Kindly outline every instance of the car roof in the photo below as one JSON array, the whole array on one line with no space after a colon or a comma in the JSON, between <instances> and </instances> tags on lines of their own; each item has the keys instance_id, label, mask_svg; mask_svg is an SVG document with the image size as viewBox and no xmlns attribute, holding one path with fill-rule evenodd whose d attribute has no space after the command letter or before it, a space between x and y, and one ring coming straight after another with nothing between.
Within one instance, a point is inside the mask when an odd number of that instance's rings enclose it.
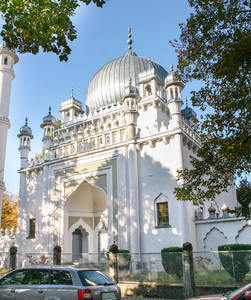
<instances>
[{"instance_id":1,"label":"car roof","mask_svg":"<svg viewBox=\"0 0 251 300\"><path fill-rule=\"evenodd\" d=\"M29 266L16 269L16 270L33 269L42 269L59 270L75 270L79 271L81 270L88 271L86 270L100 271L96 268L88 268L83 266L79 266L63 265L35 265L37 266L32 265L34 266Z\"/></svg>"}]
</instances>

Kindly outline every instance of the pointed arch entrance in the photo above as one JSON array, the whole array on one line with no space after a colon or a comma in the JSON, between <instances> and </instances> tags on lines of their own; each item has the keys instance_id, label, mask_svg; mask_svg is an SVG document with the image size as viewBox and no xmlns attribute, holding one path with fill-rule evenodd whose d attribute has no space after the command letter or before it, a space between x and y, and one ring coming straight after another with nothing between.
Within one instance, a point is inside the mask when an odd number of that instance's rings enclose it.
<instances>
[{"instance_id":1,"label":"pointed arch entrance","mask_svg":"<svg viewBox=\"0 0 251 300\"><path fill-rule=\"evenodd\" d=\"M107 198L105 192L97 186L92 185L85 180L67 197L64 212L65 229L64 242L64 246L65 252L72 253L73 260L76 260L80 259L88 253L100 253L101 250L107 248L107 231L105 234L105 238L101 240L100 237L100 225L104 218L101 216L107 215Z\"/></svg>"}]
</instances>

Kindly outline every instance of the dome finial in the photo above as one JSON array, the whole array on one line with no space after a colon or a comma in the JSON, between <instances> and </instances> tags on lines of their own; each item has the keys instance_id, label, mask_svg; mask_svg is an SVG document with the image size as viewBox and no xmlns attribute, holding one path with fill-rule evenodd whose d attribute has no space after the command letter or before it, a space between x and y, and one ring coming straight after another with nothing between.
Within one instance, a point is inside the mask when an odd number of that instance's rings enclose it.
<instances>
[{"instance_id":1,"label":"dome finial","mask_svg":"<svg viewBox=\"0 0 251 300\"><path fill-rule=\"evenodd\" d=\"M28 124L28 118L26 116L25 123L26 127Z\"/></svg>"},{"instance_id":2,"label":"dome finial","mask_svg":"<svg viewBox=\"0 0 251 300\"><path fill-rule=\"evenodd\" d=\"M51 114L51 106L49 106L49 114Z\"/></svg>"},{"instance_id":3,"label":"dome finial","mask_svg":"<svg viewBox=\"0 0 251 300\"><path fill-rule=\"evenodd\" d=\"M188 107L188 100L186 96L186 107Z\"/></svg>"},{"instance_id":4,"label":"dome finial","mask_svg":"<svg viewBox=\"0 0 251 300\"><path fill-rule=\"evenodd\" d=\"M75 97L73 96L74 94L74 90L72 86L71 91L71 98Z\"/></svg>"},{"instance_id":5,"label":"dome finial","mask_svg":"<svg viewBox=\"0 0 251 300\"><path fill-rule=\"evenodd\" d=\"M132 40L131 37L132 37L131 33L131 29L129 26L128 31L128 40L127 41L128 45L128 49L131 50L132 49L132 45L131 47L132 44Z\"/></svg>"},{"instance_id":6,"label":"dome finial","mask_svg":"<svg viewBox=\"0 0 251 300\"><path fill-rule=\"evenodd\" d=\"M172 63L170 66L171 72L174 72L173 65Z\"/></svg>"}]
</instances>

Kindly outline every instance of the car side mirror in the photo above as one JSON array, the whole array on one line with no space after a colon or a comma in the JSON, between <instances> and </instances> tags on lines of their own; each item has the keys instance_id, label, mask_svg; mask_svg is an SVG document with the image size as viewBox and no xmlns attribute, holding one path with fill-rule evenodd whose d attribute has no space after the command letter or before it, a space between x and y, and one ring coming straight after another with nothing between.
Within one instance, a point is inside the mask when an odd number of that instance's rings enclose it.
<instances>
[{"instance_id":1,"label":"car side mirror","mask_svg":"<svg viewBox=\"0 0 251 300\"><path fill-rule=\"evenodd\" d=\"M244 299L251 300L251 291L246 291L244 294Z\"/></svg>"}]
</instances>

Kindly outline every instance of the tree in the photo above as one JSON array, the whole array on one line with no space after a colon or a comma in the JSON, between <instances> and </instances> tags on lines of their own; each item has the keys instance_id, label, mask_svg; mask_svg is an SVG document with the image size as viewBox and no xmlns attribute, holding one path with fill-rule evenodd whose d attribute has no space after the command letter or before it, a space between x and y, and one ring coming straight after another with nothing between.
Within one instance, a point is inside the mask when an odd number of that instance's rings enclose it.
<instances>
[{"instance_id":1,"label":"tree","mask_svg":"<svg viewBox=\"0 0 251 300\"><path fill-rule=\"evenodd\" d=\"M234 183L234 177L250 173L250 129L251 121L250 80L251 70L250 66L251 56L250 2L245 0L187 0L194 11L187 20L185 24L180 24L181 32L180 40L171 42L178 54L178 70L177 74L184 83L193 80L199 80L203 82L202 88L198 91L193 91L191 99L194 106L198 106L205 113L200 117L201 141L201 147L198 151L197 157L191 157L192 169L178 170L178 178L183 184L175 190L176 197L180 200L191 200L195 204L202 204L206 200L213 200L217 194L226 191L228 187Z\"/></svg>"},{"instance_id":2,"label":"tree","mask_svg":"<svg viewBox=\"0 0 251 300\"><path fill-rule=\"evenodd\" d=\"M71 50L68 44L70 40L71 42L77 38L77 33L73 24L72 25L71 17L75 14L76 10L82 2L88 5L92 2L96 4L96 6L101 7L105 4L106 0L21 0L6 0L4 1L0 1L0 14L4 22L2 29L0 34L8 47L20 53L30 52L29 53L37 54L41 49L45 52L51 52L56 53L61 61L67 61Z\"/></svg>"},{"instance_id":3,"label":"tree","mask_svg":"<svg viewBox=\"0 0 251 300\"><path fill-rule=\"evenodd\" d=\"M7 194L3 194L2 203L2 209L1 228L7 229L8 228L10 229L14 227L15 228L17 227L18 207L18 203L16 198L12 198L8 195Z\"/></svg>"},{"instance_id":4,"label":"tree","mask_svg":"<svg viewBox=\"0 0 251 300\"><path fill-rule=\"evenodd\" d=\"M241 205L242 210L249 210L249 207L251 203L251 183L245 178L243 179L241 179L236 191L237 191L237 199L238 201Z\"/></svg>"}]
</instances>

